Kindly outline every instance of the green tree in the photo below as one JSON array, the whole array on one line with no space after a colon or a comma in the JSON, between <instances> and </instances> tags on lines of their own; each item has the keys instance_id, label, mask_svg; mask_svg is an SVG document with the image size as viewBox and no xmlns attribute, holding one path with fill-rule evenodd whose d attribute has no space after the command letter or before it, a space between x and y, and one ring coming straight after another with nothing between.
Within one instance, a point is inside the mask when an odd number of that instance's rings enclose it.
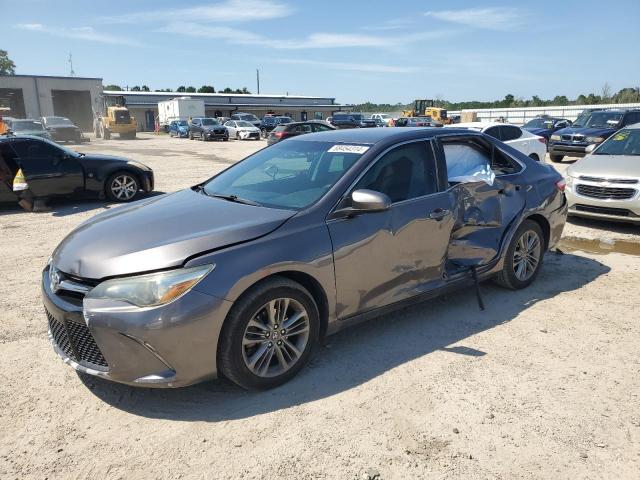
<instances>
[{"instance_id":1,"label":"green tree","mask_svg":"<svg viewBox=\"0 0 640 480\"><path fill-rule=\"evenodd\" d=\"M150 91L150 88L146 85L144 85L141 87L141 91L148 92Z\"/></svg>"},{"instance_id":2,"label":"green tree","mask_svg":"<svg viewBox=\"0 0 640 480\"><path fill-rule=\"evenodd\" d=\"M230 93L234 93L234 90L229 87L227 87L221 92L224 93L228 94Z\"/></svg>"},{"instance_id":3,"label":"green tree","mask_svg":"<svg viewBox=\"0 0 640 480\"><path fill-rule=\"evenodd\" d=\"M159 89L153 90L156 92L172 92L173 90L169 88L164 88L166 89Z\"/></svg>"},{"instance_id":4,"label":"green tree","mask_svg":"<svg viewBox=\"0 0 640 480\"><path fill-rule=\"evenodd\" d=\"M186 87L184 86L179 86L176 91L181 93L186 92Z\"/></svg>"},{"instance_id":5,"label":"green tree","mask_svg":"<svg viewBox=\"0 0 640 480\"><path fill-rule=\"evenodd\" d=\"M213 86L205 85L204 85L198 89L197 92L200 93L215 93L215 90Z\"/></svg>"},{"instance_id":6,"label":"green tree","mask_svg":"<svg viewBox=\"0 0 640 480\"><path fill-rule=\"evenodd\" d=\"M130 89L131 91L135 91L137 92L141 91L141 90L140 86L136 86L138 85L135 86Z\"/></svg>"},{"instance_id":7,"label":"green tree","mask_svg":"<svg viewBox=\"0 0 640 480\"><path fill-rule=\"evenodd\" d=\"M112 84L110 84L104 87L104 90L117 91L123 91L122 87L121 87L118 85Z\"/></svg>"},{"instance_id":8,"label":"green tree","mask_svg":"<svg viewBox=\"0 0 640 480\"><path fill-rule=\"evenodd\" d=\"M13 61L8 57L8 52L4 50L0 50L0 75L15 75L15 65Z\"/></svg>"},{"instance_id":9,"label":"green tree","mask_svg":"<svg viewBox=\"0 0 640 480\"><path fill-rule=\"evenodd\" d=\"M188 86L185 91L188 93L196 93L196 88L192 86Z\"/></svg>"}]
</instances>

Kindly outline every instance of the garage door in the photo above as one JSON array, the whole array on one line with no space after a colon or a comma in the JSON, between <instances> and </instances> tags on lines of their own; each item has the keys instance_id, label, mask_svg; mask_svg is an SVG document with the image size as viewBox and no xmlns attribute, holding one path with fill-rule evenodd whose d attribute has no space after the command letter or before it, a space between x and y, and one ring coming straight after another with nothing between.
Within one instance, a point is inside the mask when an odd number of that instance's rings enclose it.
<instances>
[{"instance_id":1,"label":"garage door","mask_svg":"<svg viewBox=\"0 0 640 480\"><path fill-rule=\"evenodd\" d=\"M75 90L52 90L53 105L54 111L54 115L59 116L67 117L85 132L93 131L93 115L91 107L91 93L87 90L83 91Z\"/></svg>"}]
</instances>

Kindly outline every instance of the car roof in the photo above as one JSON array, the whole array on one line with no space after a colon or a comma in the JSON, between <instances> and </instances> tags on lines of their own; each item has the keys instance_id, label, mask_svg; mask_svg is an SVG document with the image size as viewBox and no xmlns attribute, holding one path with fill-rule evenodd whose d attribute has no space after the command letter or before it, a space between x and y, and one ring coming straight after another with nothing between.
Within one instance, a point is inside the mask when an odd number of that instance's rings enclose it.
<instances>
[{"instance_id":1,"label":"car roof","mask_svg":"<svg viewBox=\"0 0 640 480\"><path fill-rule=\"evenodd\" d=\"M450 125L446 125L443 127L450 128L468 128L479 129L483 130L495 126L511 126L515 127L520 128L519 126L507 123L495 122L485 122L480 121L476 122L469 122L459 123Z\"/></svg>"},{"instance_id":2,"label":"car roof","mask_svg":"<svg viewBox=\"0 0 640 480\"><path fill-rule=\"evenodd\" d=\"M296 140L307 141L320 141L342 143L371 144L372 145L382 141L399 141L417 139L423 138L428 139L443 131L440 127L418 127L414 128L408 127L403 128L377 128L355 129L346 129L330 130L326 132L312 133L296 137ZM469 134L468 130L462 128L458 129L447 129L446 134L450 135L456 133L465 134Z\"/></svg>"}]
</instances>

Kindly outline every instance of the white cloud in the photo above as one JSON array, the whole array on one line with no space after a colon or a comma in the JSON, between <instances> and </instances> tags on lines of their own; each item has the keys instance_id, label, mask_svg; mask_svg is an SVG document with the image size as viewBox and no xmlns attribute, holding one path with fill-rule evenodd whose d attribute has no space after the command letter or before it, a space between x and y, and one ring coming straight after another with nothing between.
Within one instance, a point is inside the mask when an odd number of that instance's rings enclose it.
<instances>
[{"instance_id":1,"label":"white cloud","mask_svg":"<svg viewBox=\"0 0 640 480\"><path fill-rule=\"evenodd\" d=\"M140 46L138 42L125 37L106 34L98 32L92 27L87 26L83 27L62 28L46 26L39 23L29 23L25 24L18 24L17 28L33 32L38 32L60 37L96 42L115 45L125 45Z\"/></svg>"},{"instance_id":2,"label":"white cloud","mask_svg":"<svg viewBox=\"0 0 640 480\"><path fill-rule=\"evenodd\" d=\"M273 62L283 64L302 65L334 70L353 71L379 73L408 73L415 72L417 68L411 67L386 65L373 63L331 62L297 59L277 59Z\"/></svg>"},{"instance_id":3,"label":"white cloud","mask_svg":"<svg viewBox=\"0 0 640 480\"><path fill-rule=\"evenodd\" d=\"M288 17L293 11L290 7L278 1L272 0L225 0L214 4L176 9L162 9L118 15L102 18L103 21L111 23L134 23L168 21L166 22L181 21L222 22L240 22Z\"/></svg>"},{"instance_id":4,"label":"white cloud","mask_svg":"<svg viewBox=\"0 0 640 480\"><path fill-rule=\"evenodd\" d=\"M417 41L440 38L451 33L446 31L436 31L405 35L400 38L386 38L382 36L318 32L303 38L277 39L270 38L244 30L223 26L211 26L193 22L173 22L157 30L161 32L222 40L227 43L241 45L254 45L269 48L288 50L310 49L347 48L390 48Z\"/></svg>"},{"instance_id":5,"label":"white cloud","mask_svg":"<svg viewBox=\"0 0 640 480\"><path fill-rule=\"evenodd\" d=\"M495 30L508 30L518 26L524 23L526 15L516 8L470 8L470 9L435 11L427 12L423 15L445 21L469 26L479 28Z\"/></svg>"}]
</instances>

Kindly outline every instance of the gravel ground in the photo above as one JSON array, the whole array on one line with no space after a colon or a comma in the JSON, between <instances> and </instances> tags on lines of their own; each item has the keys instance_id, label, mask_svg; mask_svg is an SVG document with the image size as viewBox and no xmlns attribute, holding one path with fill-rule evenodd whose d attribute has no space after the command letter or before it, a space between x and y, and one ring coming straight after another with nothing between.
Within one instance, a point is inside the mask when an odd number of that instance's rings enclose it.
<instances>
[{"instance_id":1,"label":"gravel ground","mask_svg":"<svg viewBox=\"0 0 640 480\"><path fill-rule=\"evenodd\" d=\"M273 391L249 394L221 380L179 390L136 389L80 376L61 362L49 346L39 294L39 273L51 251L70 229L90 216L114 205L97 202L55 203L49 213L32 214L16 209L0 209L0 267L3 273L0 288L0 478L257 478L353 478L637 479L640 466L640 327L635 312L640 259L631 255L582 253L548 254L540 278L525 291L508 292L489 284L482 285L487 309L479 312L473 292L460 292L394 313L330 337L312 362L295 380ZM136 141L94 141L77 149L128 156L151 166L156 173L158 191L168 192L194 184L264 145L263 141L208 143L143 135ZM566 232L587 238L638 238L634 228L587 222L571 222Z\"/></svg>"}]
</instances>

